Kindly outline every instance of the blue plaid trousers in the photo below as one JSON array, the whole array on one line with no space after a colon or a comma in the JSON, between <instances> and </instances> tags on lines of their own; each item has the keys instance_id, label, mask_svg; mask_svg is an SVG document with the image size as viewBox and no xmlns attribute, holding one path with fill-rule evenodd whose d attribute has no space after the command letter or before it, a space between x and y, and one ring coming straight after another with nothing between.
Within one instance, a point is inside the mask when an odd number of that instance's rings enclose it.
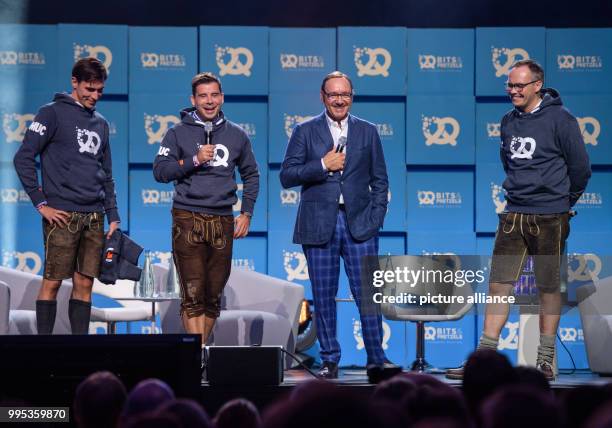
<instances>
[{"instance_id":1,"label":"blue plaid trousers","mask_svg":"<svg viewBox=\"0 0 612 428\"><path fill-rule=\"evenodd\" d=\"M320 353L323 361L336 363L340 361L341 351L336 332L336 297L338 289L340 266L340 257L342 257L349 281L351 292L359 309L363 339L367 355L367 364L382 364L385 360L385 356L382 346L382 319L379 311L362 310L361 259L365 256L378 255L378 239L377 235L365 241L357 241L352 238L347 225L346 214L343 210L339 210L335 229L330 241L323 245L302 245L307 260L308 270L313 292L317 333L320 345ZM369 307L374 306L369 302L363 302Z\"/></svg>"}]
</instances>

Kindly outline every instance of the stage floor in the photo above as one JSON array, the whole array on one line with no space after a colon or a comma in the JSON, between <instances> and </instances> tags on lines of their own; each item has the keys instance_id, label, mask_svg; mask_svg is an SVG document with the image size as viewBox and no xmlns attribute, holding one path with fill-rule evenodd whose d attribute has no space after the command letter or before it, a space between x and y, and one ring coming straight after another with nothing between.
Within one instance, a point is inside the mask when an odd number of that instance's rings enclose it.
<instances>
[{"instance_id":1,"label":"stage floor","mask_svg":"<svg viewBox=\"0 0 612 428\"><path fill-rule=\"evenodd\" d=\"M302 369L285 370L284 380L280 385L268 386L253 386L239 385L235 386L223 385L210 385L206 382L202 382L201 395L201 402L208 412L214 412L227 401L236 398L246 398L252 401L261 410L282 397L289 395L295 386L314 378L311 374ZM561 393L565 390L585 385L601 385L612 383L612 377L603 377L586 370L578 370L573 373L563 372L551 383L551 387L555 393ZM346 388L356 393L368 396L372 393L376 385L368 383L365 369L353 368L348 368L339 370L339 379L331 381L341 388ZM445 379L443 372L429 374L442 381L457 388L462 388L462 381Z\"/></svg>"},{"instance_id":2,"label":"stage floor","mask_svg":"<svg viewBox=\"0 0 612 428\"><path fill-rule=\"evenodd\" d=\"M571 388L583 385L600 385L612 383L612 377L603 377L586 370L578 370L572 374L568 372L564 371L558 375L555 381L551 382L551 388ZM340 369L339 378L332 382L344 385L369 385L365 369ZM301 382L313 379L312 375L304 370L295 369L285 371L285 379L283 383L288 386L294 386ZM442 371L428 373L441 381L453 386L461 387L462 381L446 379Z\"/></svg>"}]
</instances>

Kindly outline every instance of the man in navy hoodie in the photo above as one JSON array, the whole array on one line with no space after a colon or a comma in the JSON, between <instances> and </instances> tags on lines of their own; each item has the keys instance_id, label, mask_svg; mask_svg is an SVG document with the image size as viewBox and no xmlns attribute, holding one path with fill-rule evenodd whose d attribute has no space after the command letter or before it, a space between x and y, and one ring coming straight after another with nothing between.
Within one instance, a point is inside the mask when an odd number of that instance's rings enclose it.
<instances>
[{"instance_id":1,"label":"man in navy hoodie","mask_svg":"<svg viewBox=\"0 0 612 428\"><path fill-rule=\"evenodd\" d=\"M509 296L522 271L527 256L534 256L534 268L540 303L540 343L537 354L537 366L549 380L554 379L553 364L556 337L561 311L560 277L572 208L586 188L591 172L589 160L576 118L564 108L557 90L543 88L544 71L538 63L532 60L522 60L513 65L505 88L515 108L502 117L500 156L506 176L503 186L507 203L506 212L501 213L494 246L489 287L490 296ZM508 318L509 305L500 303L487 304L483 331L478 348L497 349L500 333ZM446 371L449 378L463 378L463 367Z\"/></svg>"},{"instance_id":2,"label":"man in navy hoodie","mask_svg":"<svg viewBox=\"0 0 612 428\"><path fill-rule=\"evenodd\" d=\"M246 134L240 127L226 119L221 109L224 99L220 79L211 73L200 73L192 79L191 107L181 111L182 121L166 133L154 162L153 171L156 180L165 183L174 181L175 187L172 215L173 219L172 234L173 258L176 265L182 292L181 316L186 332L202 335L202 346L206 343L220 312L221 295L230 274L233 240L247 236L259 188L259 174L251 144ZM234 219L232 206L237 202L235 174L236 166L243 182L243 193L241 214Z\"/></svg>"},{"instance_id":3,"label":"man in navy hoodie","mask_svg":"<svg viewBox=\"0 0 612 428\"><path fill-rule=\"evenodd\" d=\"M94 57L78 60L73 66L71 82L72 93L56 93L53 102L41 107L25 135L23 143L14 158L14 165L24 188L43 218L45 261L43 280L36 304L37 328L39 334L52 334L56 315L56 296L63 279L73 278L73 289L69 305L69 318L73 334L87 334L89 327L93 279L98 276L104 241L104 220L105 214L110 225L107 238L115 231L119 223L112 169L108 122L95 109L95 105L102 95L107 75L104 65ZM36 156L40 156L42 186L39 185L36 164Z\"/></svg>"}]
</instances>

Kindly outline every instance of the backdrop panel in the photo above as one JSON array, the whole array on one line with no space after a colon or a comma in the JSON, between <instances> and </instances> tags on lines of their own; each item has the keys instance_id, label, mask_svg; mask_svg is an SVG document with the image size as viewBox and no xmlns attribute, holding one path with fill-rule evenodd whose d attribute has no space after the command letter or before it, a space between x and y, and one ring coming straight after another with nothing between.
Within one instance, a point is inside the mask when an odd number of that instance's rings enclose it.
<instances>
[{"instance_id":1,"label":"backdrop panel","mask_svg":"<svg viewBox=\"0 0 612 428\"><path fill-rule=\"evenodd\" d=\"M410 165L450 165L473 164L475 151L474 134L475 103L472 96L407 96L406 113L406 130L407 134L406 153L406 162Z\"/></svg>"},{"instance_id":2,"label":"backdrop panel","mask_svg":"<svg viewBox=\"0 0 612 428\"><path fill-rule=\"evenodd\" d=\"M221 78L224 94L229 95L268 95L268 27L262 27L200 26L199 31L199 59L200 71L211 71Z\"/></svg>"},{"instance_id":3,"label":"backdrop panel","mask_svg":"<svg viewBox=\"0 0 612 428\"><path fill-rule=\"evenodd\" d=\"M474 29L407 29L407 53L408 57L407 90L409 94L455 94L474 95Z\"/></svg>"}]
</instances>

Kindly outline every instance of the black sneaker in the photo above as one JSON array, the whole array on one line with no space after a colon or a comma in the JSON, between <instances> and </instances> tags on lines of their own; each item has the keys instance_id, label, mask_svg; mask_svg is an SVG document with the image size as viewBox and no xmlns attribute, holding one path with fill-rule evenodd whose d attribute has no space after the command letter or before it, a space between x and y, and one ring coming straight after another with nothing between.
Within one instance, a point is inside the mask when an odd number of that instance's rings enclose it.
<instances>
[{"instance_id":1,"label":"black sneaker","mask_svg":"<svg viewBox=\"0 0 612 428\"><path fill-rule=\"evenodd\" d=\"M323 362L323 364L321 368L318 372L317 374L319 378L326 379L337 379L338 377L338 367L337 363L329 362Z\"/></svg>"}]
</instances>

